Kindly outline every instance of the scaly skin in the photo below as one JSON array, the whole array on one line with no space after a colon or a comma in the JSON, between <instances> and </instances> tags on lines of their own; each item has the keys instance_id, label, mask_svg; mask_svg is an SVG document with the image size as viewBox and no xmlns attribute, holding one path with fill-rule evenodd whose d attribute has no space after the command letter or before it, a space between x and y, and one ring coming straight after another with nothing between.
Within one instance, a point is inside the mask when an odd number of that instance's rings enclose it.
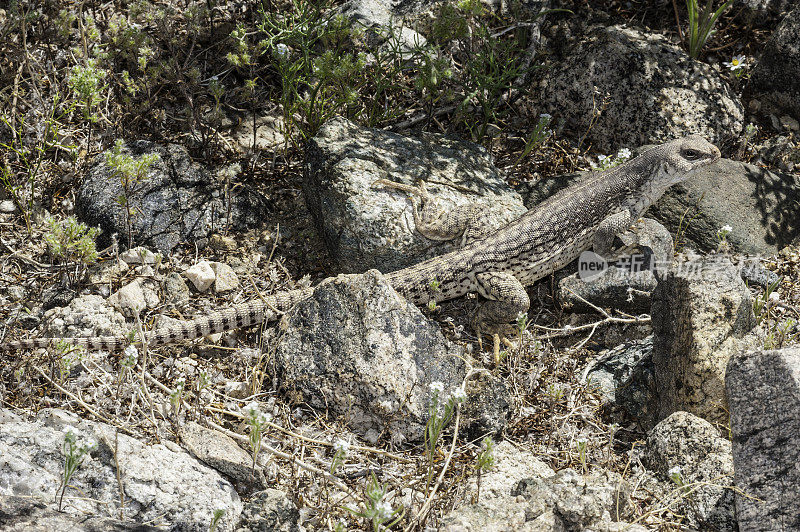
<instances>
[{"instance_id":1,"label":"scaly skin","mask_svg":"<svg viewBox=\"0 0 800 532\"><path fill-rule=\"evenodd\" d=\"M721 156L719 150L701 137L691 136L660 145L617 167L590 177L586 182L566 188L529 211L518 219L486 237L471 242L460 249L387 274L385 279L402 295L415 304L423 305L432 300L439 302L476 292L488 300L478 312L478 322L485 324L507 323L528 309L529 302L525 287L565 266L587 249L600 246L632 223L672 185L690 178L697 170L714 162ZM310 295L313 288L285 292L238 305L189 321L146 332L148 346L163 345L257 324L270 320ZM90 337L86 338L45 338L21 340L0 344L0 352L53 346L56 342L63 341L92 350L120 351L132 342L126 337ZM448 233L463 232L464 228L446 228Z\"/></svg>"}]
</instances>

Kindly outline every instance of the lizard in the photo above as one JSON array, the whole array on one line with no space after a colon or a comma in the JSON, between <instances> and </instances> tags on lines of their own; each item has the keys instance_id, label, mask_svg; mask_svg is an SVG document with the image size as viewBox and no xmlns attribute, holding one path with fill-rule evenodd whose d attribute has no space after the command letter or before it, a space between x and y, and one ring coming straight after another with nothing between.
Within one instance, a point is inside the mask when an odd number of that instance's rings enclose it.
<instances>
[{"instance_id":1,"label":"lizard","mask_svg":"<svg viewBox=\"0 0 800 532\"><path fill-rule=\"evenodd\" d=\"M485 301L478 307L474 321L479 326L497 327L514 321L531 306L526 287L564 267L590 248L600 255L609 252L615 236L630 227L670 186L688 179L720 157L720 149L700 136L692 135L649 148L638 156L604 172L595 173L582 182L563 189L529 210L516 220L487 235L474 235L455 250L386 274L385 278L394 289L412 303L422 305L454 299L470 293L478 293ZM154 329L144 334L147 346L164 345L258 324L271 320L312 294L313 286L281 292L219 310L189 321ZM419 212L419 203L411 198L416 230L436 240L457 238L470 232L469 221L473 217L455 209L451 217L434 215L430 209ZM17 340L0 344L0 352L53 346L62 341L91 350L119 351L142 341L125 336L96 336L83 338L37 338ZM424 199L428 196L425 189L384 181L381 183L416 193Z\"/></svg>"}]
</instances>

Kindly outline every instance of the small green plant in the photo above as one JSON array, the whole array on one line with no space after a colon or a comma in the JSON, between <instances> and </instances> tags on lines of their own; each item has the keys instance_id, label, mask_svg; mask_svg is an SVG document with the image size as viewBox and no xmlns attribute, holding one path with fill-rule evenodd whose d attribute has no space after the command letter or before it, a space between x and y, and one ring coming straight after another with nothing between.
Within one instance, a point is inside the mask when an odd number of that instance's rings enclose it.
<instances>
[{"instance_id":1,"label":"small green plant","mask_svg":"<svg viewBox=\"0 0 800 532\"><path fill-rule=\"evenodd\" d=\"M350 443L344 440L340 439L333 443L334 454L333 458L331 462L330 470L331 474L335 474L336 470L337 470L344 464L344 460L350 448Z\"/></svg>"},{"instance_id":2,"label":"small green plant","mask_svg":"<svg viewBox=\"0 0 800 532\"><path fill-rule=\"evenodd\" d=\"M106 163L114 176L120 179L122 194L117 197L117 201L124 210L124 216L128 238L128 247L133 248L133 233L132 222L137 212L131 203L130 199L137 185L146 179L151 166L161 158L156 153L145 154L139 157L134 157L125 152L124 142L118 139L112 149L106 152Z\"/></svg>"},{"instance_id":3,"label":"small green plant","mask_svg":"<svg viewBox=\"0 0 800 532\"><path fill-rule=\"evenodd\" d=\"M687 37L688 41L687 46L687 50L691 58L696 59L705 45L709 38L713 33L713 28L718 18L731 4L732 0L725 1L717 10L713 10L713 0L707 0L704 7L700 7L697 0L686 0L689 27Z\"/></svg>"},{"instance_id":4,"label":"small green plant","mask_svg":"<svg viewBox=\"0 0 800 532\"><path fill-rule=\"evenodd\" d=\"M118 392L127 375L132 371L138 361L139 356L139 352L137 347L133 345L128 345L123 352L123 356L120 362L120 368L118 386Z\"/></svg>"},{"instance_id":5,"label":"small green plant","mask_svg":"<svg viewBox=\"0 0 800 532\"><path fill-rule=\"evenodd\" d=\"M632 153L630 149L626 148L621 148L615 156L598 155L598 163L590 162L592 169L596 171L604 171L621 165L632 157Z\"/></svg>"},{"instance_id":6,"label":"small green plant","mask_svg":"<svg viewBox=\"0 0 800 532\"><path fill-rule=\"evenodd\" d=\"M267 421L266 415L261 412L258 403L253 402L241 409L246 421L250 427L249 441L251 449L252 459L252 470L254 475L257 462L257 458L261 448L262 440L262 433Z\"/></svg>"},{"instance_id":7,"label":"small green plant","mask_svg":"<svg viewBox=\"0 0 800 532\"><path fill-rule=\"evenodd\" d=\"M787 318L781 322L773 325L770 329L765 338L764 345L764 349L780 349L788 345L795 343L800 337L800 331L795 320L791 318Z\"/></svg>"},{"instance_id":8,"label":"small green plant","mask_svg":"<svg viewBox=\"0 0 800 532\"><path fill-rule=\"evenodd\" d=\"M302 139L313 136L324 122L336 115L343 115L354 119L357 113L359 94L365 83L366 55L352 47L352 38L358 33L346 17L325 11L327 2L311 2L307 0L292 0L291 7L282 12L273 12L262 9L257 27L262 37L257 46L258 51L268 56L281 81L281 100L287 133L292 133L296 127Z\"/></svg>"},{"instance_id":9,"label":"small green plant","mask_svg":"<svg viewBox=\"0 0 800 532\"><path fill-rule=\"evenodd\" d=\"M0 133L0 160L4 161L0 167L0 184L8 193L23 214L28 232L32 231L31 221L38 183L48 150L55 148L73 152L73 146L61 144L61 120L74 109L74 104L61 105L58 93L55 93L52 103L48 107L41 127L27 128L24 114L15 120L5 114L0 114L0 121L8 131ZM24 178L24 185L19 183L15 177L21 173ZM14 171L15 167L20 168L20 172ZM31 143L32 132L35 140Z\"/></svg>"},{"instance_id":10,"label":"small green plant","mask_svg":"<svg viewBox=\"0 0 800 532\"><path fill-rule=\"evenodd\" d=\"M753 310L756 320L760 323L769 317L770 301L772 295L783 280L782 277L771 283L769 283L762 294L756 297L753 302Z\"/></svg>"},{"instance_id":11,"label":"small green plant","mask_svg":"<svg viewBox=\"0 0 800 532\"><path fill-rule=\"evenodd\" d=\"M58 360L59 376L62 383L65 381L75 363L81 362L86 353L85 348L74 345L64 340L58 340L55 345L55 351L59 357Z\"/></svg>"},{"instance_id":12,"label":"small green plant","mask_svg":"<svg viewBox=\"0 0 800 532\"><path fill-rule=\"evenodd\" d=\"M576 441L576 445L579 455L579 460L581 464L581 468L584 475L587 471L587 450L588 442L586 438L578 438Z\"/></svg>"},{"instance_id":13,"label":"small green plant","mask_svg":"<svg viewBox=\"0 0 800 532\"><path fill-rule=\"evenodd\" d=\"M87 126L87 154L90 149L92 126L99 118L96 112L96 106L103 101L103 91L107 88L104 82L105 72L98 67L96 59L87 58L84 65L74 65L67 82L76 97L77 105L81 110Z\"/></svg>"},{"instance_id":14,"label":"small green plant","mask_svg":"<svg viewBox=\"0 0 800 532\"><path fill-rule=\"evenodd\" d=\"M213 515L212 520L209 526L209 532L215 532L217 529L221 520L225 513L225 509L215 509Z\"/></svg>"},{"instance_id":15,"label":"small green plant","mask_svg":"<svg viewBox=\"0 0 800 532\"><path fill-rule=\"evenodd\" d=\"M185 388L185 378L182 376L175 380L175 386L170 393L170 402L173 409L173 413L176 424L178 419L183 400Z\"/></svg>"},{"instance_id":16,"label":"small green plant","mask_svg":"<svg viewBox=\"0 0 800 532\"><path fill-rule=\"evenodd\" d=\"M89 228L85 224L78 222L74 216L71 216L60 222L53 217L47 217L47 228L44 234L44 239L48 246L49 252L52 258L66 264L77 263L78 268L70 268L65 271L70 285L74 285L81 279L86 268L97 261L97 253L95 240L99 232L99 228Z\"/></svg>"},{"instance_id":17,"label":"small green plant","mask_svg":"<svg viewBox=\"0 0 800 532\"><path fill-rule=\"evenodd\" d=\"M345 510L358 517L368 519L371 523L374 532L380 532L394 526L404 515L403 506L393 509L390 503L385 498L388 489L378 481L374 472L370 471L371 477L365 489L365 495L366 501L362 504L363 510L355 510L345 506Z\"/></svg>"},{"instance_id":18,"label":"small green plant","mask_svg":"<svg viewBox=\"0 0 800 532\"><path fill-rule=\"evenodd\" d=\"M524 149L518 160L518 162L526 157L536 148L542 145L546 139L552 136L553 132L549 127L553 116L543 112L540 116L536 126L526 142Z\"/></svg>"},{"instance_id":19,"label":"small green plant","mask_svg":"<svg viewBox=\"0 0 800 532\"><path fill-rule=\"evenodd\" d=\"M477 473L477 491L475 503L479 502L482 474L490 469L494 466L495 459L494 454L494 443L491 437L487 436L482 440L482 448L477 457L476 467Z\"/></svg>"},{"instance_id":20,"label":"small green plant","mask_svg":"<svg viewBox=\"0 0 800 532\"><path fill-rule=\"evenodd\" d=\"M65 433L62 449L65 459L63 474L58 496L58 510L61 511L63 506L63 500L66 489L73 475L89 453L96 448L96 443L92 440L78 440L73 428L68 428Z\"/></svg>"},{"instance_id":21,"label":"small green plant","mask_svg":"<svg viewBox=\"0 0 800 532\"><path fill-rule=\"evenodd\" d=\"M426 487L429 487L433 478L436 453L439 440L444 429L452 418L457 408L466 398L466 392L460 387L453 390L446 401L442 401L442 395L444 388L443 383L437 381L430 384L431 397L429 403L429 418L425 430L425 453L427 469L427 480Z\"/></svg>"},{"instance_id":22,"label":"small green plant","mask_svg":"<svg viewBox=\"0 0 800 532\"><path fill-rule=\"evenodd\" d=\"M683 491L688 494L690 491L690 487L686 483L682 476L682 472L680 466L673 466L668 472L668 476L673 483L677 486Z\"/></svg>"},{"instance_id":23,"label":"small green plant","mask_svg":"<svg viewBox=\"0 0 800 532\"><path fill-rule=\"evenodd\" d=\"M727 240L727 236L732 232L733 228L729 225L725 225L719 229L716 236L717 240L717 252L726 252L731 248Z\"/></svg>"}]
</instances>

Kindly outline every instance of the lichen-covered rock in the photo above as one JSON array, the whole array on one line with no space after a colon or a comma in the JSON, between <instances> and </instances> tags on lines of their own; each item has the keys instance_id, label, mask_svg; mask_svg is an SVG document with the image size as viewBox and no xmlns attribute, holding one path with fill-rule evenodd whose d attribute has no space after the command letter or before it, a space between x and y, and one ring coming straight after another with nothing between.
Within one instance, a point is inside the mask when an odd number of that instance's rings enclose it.
<instances>
[{"instance_id":1,"label":"lichen-covered rock","mask_svg":"<svg viewBox=\"0 0 800 532\"><path fill-rule=\"evenodd\" d=\"M732 354L751 347L756 343L755 335L749 333L756 325L750 293L735 267L725 258L691 258L681 257L659 283L653 295L652 317L653 333L653 360L659 400L659 419L665 418L674 412L684 410L709 421L727 423L728 415L724 383L726 365Z\"/></svg>"},{"instance_id":2,"label":"lichen-covered rock","mask_svg":"<svg viewBox=\"0 0 800 532\"><path fill-rule=\"evenodd\" d=\"M777 115L788 113L800 120L800 7L795 7L784 19L769 39L759 60L752 72L746 92L750 97L758 100L761 104L760 111L764 113L773 113Z\"/></svg>"},{"instance_id":3,"label":"lichen-covered rock","mask_svg":"<svg viewBox=\"0 0 800 532\"><path fill-rule=\"evenodd\" d=\"M4 532L46 532L59 531L82 532L158 532L163 529L144 524L130 521L125 522L99 515L77 515L58 511L39 500L22 496L0 496L0 523Z\"/></svg>"},{"instance_id":4,"label":"lichen-covered rock","mask_svg":"<svg viewBox=\"0 0 800 532\"><path fill-rule=\"evenodd\" d=\"M443 209L451 209L457 205L478 204L487 215L486 231L500 227L524 214L526 210L519 195L511 189L499 175L485 149L471 143L431 134L413 137L358 126L342 118L336 118L326 123L308 144L304 191L307 203L332 257L340 269L346 272L361 272L373 267L386 273L457 248L461 242L432 242L418 233L415 228L408 194L391 188L372 188L375 180L382 179L413 185L419 178L428 183L428 190L440 203Z\"/></svg>"},{"instance_id":5,"label":"lichen-covered rock","mask_svg":"<svg viewBox=\"0 0 800 532\"><path fill-rule=\"evenodd\" d=\"M686 242L703 250L715 250L719 242L719 231L724 225L732 228L725 239L739 252L756 255L767 255L776 253L800 234L800 226L796 223L800 215L800 206L795 199L800 188L800 178L790 173L775 173L753 165L727 159L721 159L714 164L702 168L691 179L671 187L649 211L672 231L677 232L679 227L683 228L682 235ZM691 214L691 222L687 224L685 220L687 209Z\"/></svg>"},{"instance_id":6,"label":"lichen-covered rock","mask_svg":"<svg viewBox=\"0 0 800 532\"><path fill-rule=\"evenodd\" d=\"M565 57L553 65L542 78L536 93L543 110L552 115L559 130L575 138L584 137L596 148L609 153L624 147L632 148L647 143L659 143L690 134L700 134L715 144L739 135L743 126L743 109L736 96L717 72L705 63L691 59L684 51L664 37L621 26L602 27L597 25L586 29L581 40L568 49Z\"/></svg>"},{"instance_id":7,"label":"lichen-covered rock","mask_svg":"<svg viewBox=\"0 0 800 532\"><path fill-rule=\"evenodd\" d=\"M220 531L232 531L242 508L241 501L231 485L214 470L201 463L172 443L147 445L105 424L83 420L72 414L58 410L43 411L35 421L26 421L7 410L0 410L0 455L4 464L0 469L0 496L20 495L47 504L49 508L57 508L54 497L61 483L64 461L62 449L66 430L71 428L78 441L93 439L99 444L82 462L71 478L64 499L63 511L75 515L119 515L120 492L125 496L124 516L126 520L147 523L164 528L189 532L206 531L217 508L225 511L218 527Z\"/></svg>"},{"instance_id":8,"label":"lichen-covered rock","mask_svg":"<svg viewBox=\"0 0 800 532\"><path fill-rule=\"evenodd\" d=\"M645 532L645 527L620 521L620 517L630 515L629 497L630 489L626 482L614 473L603 472L581 475L570 468L554 473L544 464L535 459L532 463L524 452L517 452L521 456L508 460L505 469L487 473L487 480L494 487L486 490L482 488L480 501L453 510L443 518L439 530L443 532L467 532L488 530L502 532L522 531L529 532L556 532L576 530ZM514 482L513 489L510 481L532 469L537 474ZM521 466L515 471L514 464Z\"/></svg>"},{"instance_id":9,"label":"lichen-covered rock","mask_svg":"<svg viewBox=\"0 0 800 532\"><path fill-rule=\"evenodd\" d=\"M243 231L257 227L263 222L263 213L269 207L263 198L249 189L241 189L227 201L223 184L210 175L207 169L193 161L184 147L173 144L163 146L147 141L135 141L126 144L126 154L136 157L152 153L159 154L159 160L152 164L149 173L137 183L131 184L127 200L135 212L131 219L132 239L139 244L144 244L163 253L170 253L180 242L189 241L205 246L216 229L230 225L231 229ZM121 242L127 244L129 232L124 209L119 200L123 193L120 176L115 174L101 154L77 192L76 209L82 222L103 228L97 242L103 246L109 245L112 234L119 233Z\"/></svg>"},{"instance_id":10,"label":"lichen-covered rock","mask_svg":"<svg viewBox=\"0 0 800 532\"><path fill-rule=\"evenodd\" d=\"M731 488L734 469L731 448L731 442L719 436L719 432L708 422L686 412L675 412L655 426L649 433L643 455L643 459L648 468L656 473L663 482L676 482L671 477L675 474L678 482L690 486L691 495L686 497L678 495L676 503L680 509L679 513L687 516L689 527L701 530L732 531L737 530L734 506L734 493Z\"/></svg>"},{"instance_id":11,"label":"lichen-covered rock","mask_svg":"<svg viewBox=\"0 0 800 532\"><path fill-rule=\"evenodd\" d=\"M64 337L111 336L125 336L132 330L126 323L124 316L118 312L103 298L97 295L85 295L75 298L65 307L57 307L47 311L44 316L45 327L40 336L60 338Z\"/></svg>"},{"instance_id":12,"label":"lichen-covered rock","mask_svg":"<svg viewBox=\"0 0 800 532\"><path fill-rule=\"evenodd\" d=\"M737 492L736 509L740 530L754 531L793 530L800 529L800 446L800 348L752 352L740 352L731 359L726 378L726 385L731 414L731 430L733 437L733 454Z\"/></svg>"},{"instance_id":13,"label":"lichen-covered rock","mask_svg":"<svg viewBox=\"0 0 800 532\"><path fill-rule=\"evenodd\" d=\"M446 340L437 326L425 318L419 309L397 294L379 272L372 270L362 275L341 275L317 286L311 297L301 302L289 314L275 356L276 363L290 392L306 404L340 415L354 432L370 440L384 432L395 442L421 440L428 413L432 383L443 383L442 400L461 383L466 370L461 351Z\"/></svg>"}]
</instances>

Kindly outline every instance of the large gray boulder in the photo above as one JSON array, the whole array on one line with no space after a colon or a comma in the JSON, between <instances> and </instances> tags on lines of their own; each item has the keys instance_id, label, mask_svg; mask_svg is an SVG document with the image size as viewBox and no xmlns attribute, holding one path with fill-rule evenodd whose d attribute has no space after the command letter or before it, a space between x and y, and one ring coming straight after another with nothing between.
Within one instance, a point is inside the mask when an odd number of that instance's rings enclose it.
<instances>
[{"instance_id":1,"label":"large gray boulder","mask_svg":"<svg viewBox=\"0 0 800 532\"><path fill-rule=\"evenodd\" d=\"M726 386L731 415L731 426L735 472L735 482L737 489L736 510L740 531L800 530L800 440L800 348L777 350L738 353L730 361L726 378Z\"/></svg>"},{"instance_id":2,"label":"large gray boulder","mask_svg":"<svg viewBox=\"0 0 800 532\"><path fill-rule=\"evenodd\" d=\"M721 159L714 164L703 168L691 179L670 188L648 212L661 221L672 231L677 233L680 226L683 243L704 250L715 250L719 242L718 233L723 226L730 226L731 230L725 239L739 252L754 255L768 255L776 253L800 234L800 205L796 200L800 187L800 178L790 173L775 173L753 165L727 159Z\"/></svg>"},{"instance_id":3,"label":"large gray boulder","mask_svg":"<svg viewBox=\"0 0 800 532\"><path fill-rule=\"evenodd\" d=\"M691 414L681 411L674 413L659 423L649 432L642 456L645 465L663 481L675 483L686 487L685 491L679 490L671 495L676 501L663 501L675 505L680 513L686 516L688 526L698 530L736 531L736 521L734 509L734 492L731 488L734 472L730 441L721 437L718 431L710 423Z\"/></svg>"},{"instance_id":4,"label":"large gray boulder","mask_svg":"<svg viewBox=\"0 0 800 532\"><path fill-rule=\"evenodd\" d=\"M769 39L759 60L752 72L746 92L751 99L757 99L761 105L761 112L779 115L787 113L800 120L800 7L796 6L784 19Z\"/></svg>"},{"instance_id":5,"label":"large gray boulder","mask_svg":"<svg viewBox=\"0 0 800 532\"><path fill-rule=\"evenodd\" d=\"M434 242L420 235L415 228L408 194L391 188L372 188L375 180L382 179L413 185L419 178L427 182L429 191L446 210L463 205L478 204L486 215L486 231L498 228L526 213L521 197L507 185L495 168L487 151L472 143L429 133L414 137L358 126L342 118L336 118L326 123L307 146L304 192L309 209L337 267L343 272L362 272L373 267L386 273L460 247L460 242Z\"/></svg>"},{"instance_id":6,"label":"large gray boulder","mask_svg":"<svg viewBox=\"0 0 800 532\"><path fill-rule=\"evenodd\" d=\"M384 433L394 442L417 441L422 438L432 394L431 384L441 383L443 390L440 396L443 402L461 384L466 372L462 349L445 340L438 326L427 319L418 308L401 297L376 270L359 275L341 275L317 286L311 297L298 304L287 316L283 334L275 354L276 363L287 389L306 404L342 416L348 427L360 436L372 441ZM507 412L497 412L495 405L506 401L504 387L482 385L466 391L478 395L467 402L489 405L488 415L494 418L483 423L502 430ZM485 393L494 394L491 400L480 396ZM476 423L482 416L472 413Z\"/></svg>"},{"instance_id":7,"label":"large gray boulder","mask_svg":"<svg viewBox=\"0 0 800 532\"><path fill-rule=\"evenodd\" d=\"M659 143L689 134L699 134L718 145L723 140L738 137L743 127L743 109L734 92L710 65L692 59L678 46L665 37L622 26L592 26L583 30L579 41L555 52L564 54L542 77L535 94L544 111L552 115L558 131L574 138L584 138L597 149L610 153L624 147L632 148L649 143Z\"/></svg>"},{"instance_id":8,"label":"large gray boulder","mask_svg":"<svg viewBox=\"0 0 800 532\"><path fill-rule=\"evenodd\" d=\"M246 188L240 190L227 201L223 183L215 178L207 169L192 160L185 148L179 145L171 144L165 146L142 140L128 143L125 149L128 154L135 157L154 153L159 156L144 179L130 187L127 201L136 211L131 218L131 227L129 232L124 208L118 199L124 194L121 180L107 164L105 156L101 155L92 167L78 191L76 199L76 208L82 222L103 228L97 240L101 246L109 245L112 234L117 233L122 244L127 246L129 233L136 244L144 244L165 254L169 253L180 243L186 241L196 242L203 248L214 231L226 227L239 231L245 231L261 225L268 204L262 196Z\"/></svg>"},{"instance_id":9,"label":"large gray boulder","mask_svg":"<svg viewBox=\"0 0 800 532\"><path fill-rule=\"evenodd\" d=\"M51 509L57 508L54 498L60 485L65 459L62 449L66 431L71 429L79 440L95 440L98 446L83 461L70 480L64 499L64 512L73 515L119 516L120 493L124 494L125 502L123 513L125 520L183 531L206 532L216 510L221 509L225 512L216 530L232 531L242 510L242 504L232 485L216 471L206 466L172 443L147 445L105 424L83 420L72 414L59 410L44 411L35 421L27 421L8 410L0 410L0 456L4 465L0 468L0 496L23 496L46 505Z\"/></svg>"},{"instance_id":10,"label":"large gray boulder","mask_svg":"<svg viewBox=\"0 0 800 532\"><path fill-rule=\"evenodd\" d=\"M58 511L42 501L22 496L8 496L0 495L0 523L4 532L46 532L59 531L82 532L157 532L162 529L134 522L126 522L97 515L77 515Z\"/></svg>"},{"instance_id":11,"label":"large gray boulder","mask_svg":"<svg viewBox=\"0 0 800 532\"><path fill-rule=\"evenodd\" d=\"M748 334L756 325L750 293L735 267L725 258L680 258L659 283L653 295L652 317L653 333L653 358L657 391L659 395L659 419L665 418L674 412L684 410L712 422L727 423L728 417L724 383L725 371L728 361L733 354L756 344L755 334Z\"/></svg>"}]
</instances>

